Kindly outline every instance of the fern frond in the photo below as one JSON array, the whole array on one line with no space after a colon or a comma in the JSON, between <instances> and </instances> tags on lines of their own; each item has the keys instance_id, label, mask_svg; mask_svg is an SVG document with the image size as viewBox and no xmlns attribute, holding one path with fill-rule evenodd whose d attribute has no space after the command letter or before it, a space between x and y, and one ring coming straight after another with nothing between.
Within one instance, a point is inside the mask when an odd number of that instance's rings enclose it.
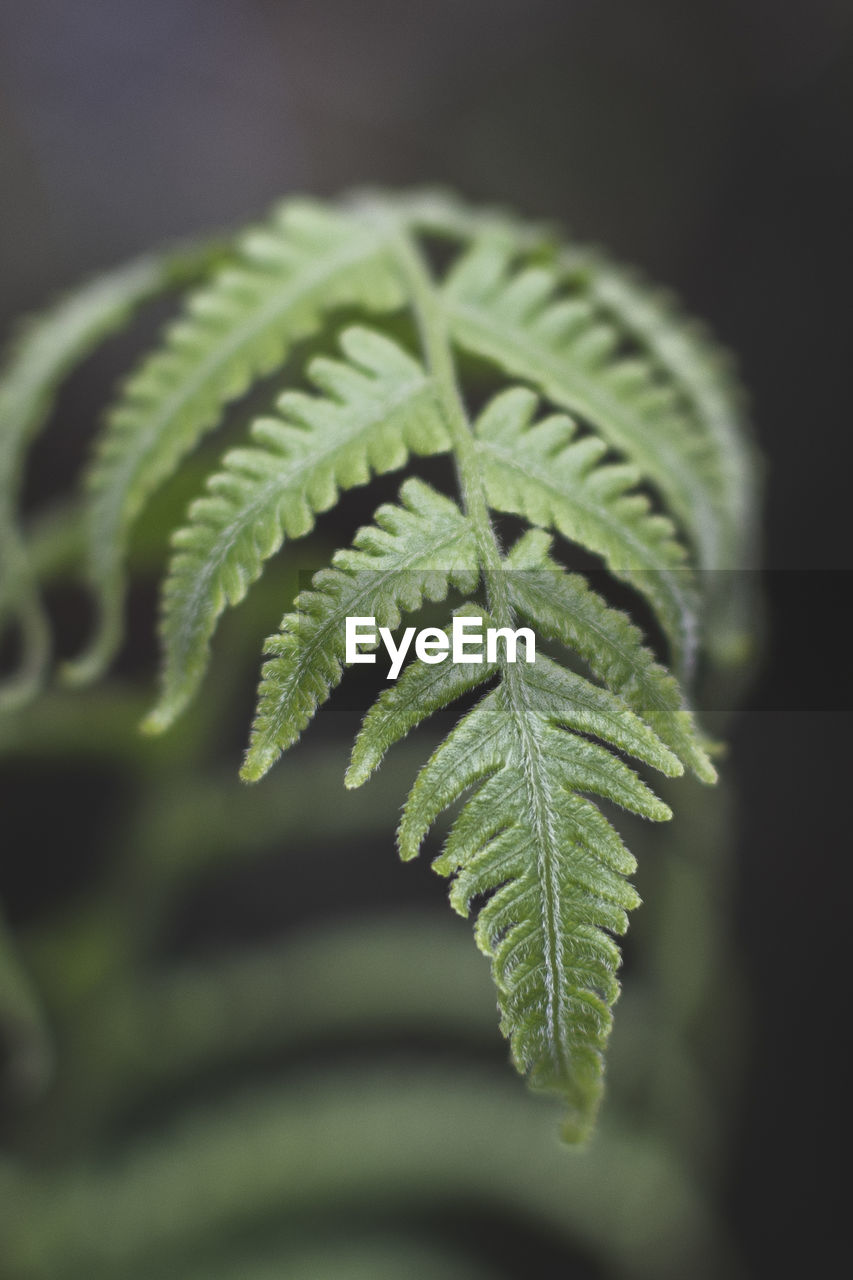
<instances>
[{"instance_id":1,"label":"fern frond","mask_svg":"<svg viewBox=\"0 0 853 1280\"><path fill-rule=\"evenodd\" d=\"M514 269L515 250L505 235L483 234L450 275L443 290L453 336L465 348L494 363L510 375L530 383L558 405L582 416L607 442L640 467L645 478L660 492L684 527L703 549L704 567L719 567L719 532L713 497L721 483L717 457L704 436L681 411L673 386L655 375L654 366L638 357L621 357L622 334L582 292L567 293L559 266L536 265Z\"/></svg>"},{"instance_id":2,"label":"fern frond","mask_svg":"<svg viewBox=\"0 0 853 1280\"><path fill-rule=\"evenodd\" d=\"M594 424L613 444L627 450L631 418L644 417L646 429L633 439L631 455L655 475L654 453L660 433L672 434L671 446L684 452L689 471L687 488L673 475L667 489L668 458L661 457L657 486L670 495L674 510L696 541L699 568L712 570L705 593L706 644L716 663L732 668L744 663L751 653L756 611L755 593L747 577L726 578L715 571L756 566L758 550L756 489L759 471L755 448L744 426L744 396L728 356L697 321L683 315L669 293L647 286L634 271L620 267L596 249L563 244L553 228L520 223L504 211L472 208L443 192L424 191L403 198L401 208L409 223L420 231L474 247L457 271L472 270L474 292L495 287L502 265L507 274L505 326L513 324L513 291L518 299L550 278L553 297L550 334L545 314L523 320L540 325L541 334L530 333L539 351L525 351L521 345L479 335L477 350L511 372L529 379L574 412L599 411ZM618 376L609 392L596 371L593 390L568 364L558 372L549 357L560 356L558 337L561 325L582 332L585 326L596 328L605 343L608 326L620 345L610 369ZM521 254L528 268L519 267L513 283L511 262ZM670 408L660 395L669 387ZM479 299L487 311L495 299Z\"/></svg>"},{"instance_id":3,"label":"fern frond","mask_svg":"<svg viewBox=\"0 0 853 1280\"><path fill-rule=\"evenodd\" d=\"M413 477L297 599L266 646L256 717L241 776L256 781L298 737L344 674L347 618L367 616L393 631L404 613L461 591L461 609L506 632L524 620L541 640L567 648L579 675L537 652L535 661L412 662L371 707L353 750L346 785L360 786L391 746L432 713L479 689L479 698L423 768L405 805L399 848L408 859L443 809L460 804L437 869L453 877L451 901L464 914L479 903L476 937L491 962L514 1059L535 1085L563 1096L575 1134L587 1132L597 1105L619 960L615 941L637 899L626 880L634 863L598 802L659 821L671 813L621 756L672 777L688 769L707 783L716 777L685 698L700 644L714 662L742 659L745 613L717 569L745 566L751 547L751 456L736 424L737 405L717 353L659 302L590 252L561 245L552 231L431 194L396 197L373 193L335 208L295 201L239 242L233 265L215 272L129 382L110 412L91 471L88 501L88 560L101 615L92 646L74 668L78 679L98 672L119 644L127 535L148 500L233 401L280 368L300 340L323 352L306 369L312 393L277 387L276 411L252 423L248 445L227 452L177 534L163 597L164 687L146 726L160 730L172 722L200 684L218 617L243 597L283 542L305 535L342 492L421 455L447 451L455 467L458 503ZM591 554L649 604L686 691L655 658L634 622L549 557L549 528ZM491 400L472 423L465 355L489 367ZM437 279L421 239L439 236L459 249L448 273ZM505 555L492 512L512 514L532 526ZM340 308L348 309L339 352L328 345L341 327ZM52 355L32 380L50 384ZM419 347L413 356L398 343L413 332Z\"/></svg>"},{"instance_id":4,"label":"fern frond","mask_svg":"<svg viewBox=\"0 0 853 1280\"><path fill-rule=\"evenodd\" d=\"M416 856L424 837L441 812L472 791L454 823L442 855L432 864L439 873L452 876L451 904L466 916L474 899L488 897L477 921L477 944L491 958L502 1011L502 1029L510 1040L514 1060L536 1086L562 1095L570 1107L566 1133L582 1137L592 1123L601 1087L602 1055L610 1028L610 1007L617 995L618 949L602 930L621 934L627 926L626 912L639 901L623 877L636 866L614 830L586 795L597 795L651 820L666 820L671 812L628 767L600 743L628 754L672 777L684 768L658 735L617 696L539 655L533 665L520 664L512 672L496 663L469 668L413 662L369 711L355 747L346 783L353 787L363 782L390 745L430 713L496 674L501 680L450 733L421 772L406 803L399 831L400 852L405 861ZM635 655L636 641L629 645L629 656L654 686L656 668Z\"/></svg>"},{"instance_id":5,"label":"fern frond","mask_svg":"<svg viewBox=\"0 0 853 1280\"><path fill-rule=\"evenodd\" d=\"M579 655L606 687L621 697L626 705L652 728L663 743L703 782L716 782L716 770L707 756L676 680L656 661L652 652L643 645L640 631L625 614L608 606L580 575L568 573L548 555L550 539L543 531L534 530L523 536L507 556L509 594L514 605L545 639L558 641Z\"/></svg>"},{"instance_id":6,"label":"fern frond","mask_svg":"<svg viewBox=\"0 0 853 1280\"><path fill-rule=\"evenodd\" d=\"M457 505L414 478L401 488L402 506L386 504L377 511L374 525L358 531L353 550L336 553L332 569L315 575L313 590L301 593L295 601L297 611L284 617L279 633L269 637L264 650L271 658L264 666L256 717L242 775L247 781L256 781L270 768L283 750L294 742L341 677L344 657L345 621L348 616L375 616L377 626L398 627L402 612L420 608L424 600L441 601L452 585L469 592L478 578L474 534Z\"/></svg>"},{"instance_id":7,"label":"fern frond","mask_svg":"<svg viewBox=\"0 0 853 1280\"><path fill-rule=\"evenodd\" d=\"M371 476L403 467L410 452L422 455L446 450L450 442L425 370L392 341L368 329L352 328L343 333L340 344L347 363L318 358L310 364L309 375L324 394L320 397L287 391L277 402L279 417L257 419L251 431L256 447L228 452L222 470L208 481L208 495L192 504L188 525L173 536L176 551L164 589L163 643L165 658L163 695L145 727L156 732L167 727L191 698L205 671L210 636L223 609L240 601L284 539L304 536L314 527L315 515L335 505L341 490L365 483Z\"/></svg>"},{"instance_id":8,"label":"fern frond","mask_svg":"<svg viewBox=\"0 0 853 1280\"><path fill-rule=\"evenodd\" d=\"M564 242L554 226L525 223L504 209L473 208L449 192L429 189L398 196L396 203L408 224L420 232L444 237L462 246L472 245L469 261L462 259L458 271L469 267L481 248L481 271L490 259L494 281L494 262L502 257L508 273L512 256L524 255L528 264L549 273L555 295L563 287L563 309L554 308L553 324L594 321L615 326L622 340L635 347L640 362L622 359L624 376L639 383L668 382L679 401L672 404L678 416L689 420L691 433L704 439L703 451L712 465L704 473L719 528L716 535L709 520L704 546L699 546L703 568L740 568L755 557L757 459L754 445L744 427L744 392L736 377L731 357L709 334L705 326L683 314L670 292L648 285L636 270L620 266L598 249ZM531 279L545 278L536 270L527 273L528 287ZM663 424L649 421L658 431Z\"/></svg>"},{"instance_id":9,"label":"fern frond","mask_svg":"<svg viewBox=\"0 0 853 1280\"><path fill-rule=\"evenodd\" d=\"M169 328L163 346L139 368L110 412L92 473L89 542L90 573L98 596L100 620L89 650L68 672L73 680L90 680L102 671L117 647L121 634L122 558L128 532L154 489L166 478L206 432L216 426L225 405L245 393L254 381L280 367L293 343L313 333L328 310L355 302L368 312L396 308L402 300L396 277L388 264L380 234L366 222L310 202L290 202L279 211L267 228L249 233L239 242L237 262L220 271L210 284L189 299L184 318Z\"/></svg>"},{"instance_id":10,"label":"fern frond","mask_svg":"<svg viewBox=\"0 0 853 1280\"><path fill-rule=\"evenodd\" d=\"M745 427L744 393L735 379L730 355L719 348L698 323L682 316L669 295L644 287L634 274L609 263L600 253L564 252L561 259L570 271L582 264L590 295L627 331L672 382L702 428L716 456L720 482L714 489L713 498L719 531L718 541L700 546L702 566L709 569L740 570L756 567L758 550L757 502L758 466L754 445ZM748 574L712 574L706 594L706 643L716 662L729 667L741 665L752 649L756 602Z\"/></svg>"},{"instance_id":11,"label":"fern frond","mask_svg":"<svg viewBox=\"0 0 853 1280\"><path fill-rule=\"evenodd\" d=\"M613 1272L642 1280L685 1274L686 1241L709 1268L707 1275L736 1275L725 1236L706 1208L690 1172L639 1128L605 1128L581 1160L572 1159L548 1138L552 1114L491 1071L402 1064L392 1072L362 1067L304 1075L201 1106L165 1131L146 1136L119 1159L78 1161L60 1175L20 1173L0 1162L0 1220L12 1268L41 1280L92 1279L128 1274L163 1275L172 1260L185 1262L193 1245L221 1251L268 1224L302 1223L330 1204L359 1211L377 1202L397 1220L408 1212L481 1200L484 1190L495 1202L601 1258Z\"/></svg>"},{"instance_id":12,"label":"fern frond","mask_svg":"<svg viewBox=\"0 0 853 1280\"><path fill-rule=\"evenodd\" d=\"M616 266L598 253L570 251L561 255L566 268L574 273L582 267L590 296L642 346L652 360L672 379L714 443L721 480L717 494L724 521L720 566L724 568L740 567L754 523L754 505L751 491L755 481L755 459L743 427L743 394L732 373L731 358L714 343L696 322L683 317L668 294L643 286L634 273Z\"/></svg>"},{"instance_id":13,"label":"fern frond","mask_svg":"<svg viewBox=\"0 0 853 1280\"><path fill-rule=\"evenodd\" d=\"M627 721L612 697L540 656L532 667L518 666L518 689L504 681L460 721L418 776L404 810L399 832L401 857L412 858L438 815L472 787L473 793L454 822L445 849L433 865L442 874L453 876L451 904L467 916L475 899L485 898L475 929L478 947L490 957L502 1015L501 1028L510 1040L514 1062L536 1088L561 1095L569 1109L564 1132L573 1139L586 1135L594 1119L602 1086L602 1057L611 1026L610 1008L618 993L619 951L605 930L619 934L628 926L626 912L639 903L636 894L623 878L636 865L611 826L585 794L599 795L651 820L666 820L672 813L626 765L598 744L566 731L569 726L597 736L673 773L674 758L640 720Z\"/></svg>"},{"instance_id":14,"label":"fern frond","mask_svg":"<svg viewBox=\"0 0 853 1280\"><path fill-rule=\"evenodd\" d=\"M547 269L555 294L560 286L569 287L577 303L587 302L587 309L564 306L563 317L609 322L638 349L650 381L655 371L679 394L681 415L691 418L691 430L707 438L721 482L712 489L721 527L719 560L704 559L706 567L738 568L754 548L756 459L754 448L743 428L744 395L733 370L731 356L716 343L703 325L683 314L670 293L647 284L635 270L622 267L599 250L564 242L554 226L525 223L504 209L473 208L449 192L427 189L398 196L395 202L408 223L420 232L445 237L460 245L473 244L471 259L482 248L483 261L502 257L507 271L513 255L526 254L529 265ZM635 365L632 376L639 377L640 367Z\"/></svg>"},{"instance_id":15,"label":"fern frond","mask_svg":"<svg viewBox=\"0 0 853 1280\"><path fill-rule=\"evenodd\" d=\"M575 424L565 415L553 415L533 425L538 397L522 387L503 392L488 406L476 423L477 450L489 503L494 509L524 516L533 523L556 528L562 535L601 556L610 569L649 599L670 641L677 659L689 669L695 655L697 602L683 548L675 541L673 525L668 519L652 512L646 497L631 491L641 477L636 467L601 461L608 447L596 435L577 438Z\"/></svg>"},{"instance_id":16,"label":"fern frond","mask_svg":"<svg viewBox=\"0 0 853 1280\"><path fill-rule=\"evenodd\" d=\"M28 560L26 545L19 530L17 506L26 450L47 420L60 385L70 371L96 349L103 339L126 323L139 305L175 282L175 264L172 258L149 256L103 274L63 298L50 309L25 323L9 350L0 377L0 612L15 616L22 630L23 661L18 674L0 687L0 706L15 706L26 700L39 686L49 657L49 631Z\"/></svg>"},{"instance_id":17,"label":"fern frond","mask_svg":"<svg viewBox=\"0 0 853 1280\"><path fill-rule=\"evenodd\" d=\"M457 664L449 662L433 665L417 662L410 663L398 680L381 694L369 710L355 743L345 781L348 788L360 787L375 770L388 750L431 715L490 680L498 672L498 664L485 661L478 664ZM492 621L482 607L466 604L454 611L454 616L475 616L482 619L484 626L490 626ZM450 638L450 628L445 628L445 634Z\"/></svg>"}]
</instances>

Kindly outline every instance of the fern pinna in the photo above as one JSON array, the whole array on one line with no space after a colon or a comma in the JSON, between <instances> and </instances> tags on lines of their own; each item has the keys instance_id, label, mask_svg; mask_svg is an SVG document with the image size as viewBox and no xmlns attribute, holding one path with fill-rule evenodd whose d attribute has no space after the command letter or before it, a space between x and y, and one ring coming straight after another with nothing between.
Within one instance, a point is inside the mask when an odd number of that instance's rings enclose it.
<instances>
[{"instance_id":1,"label":"fern pinna","mask_svg":"<svg viewBox=\"0 0 853 1280\"><path fill-rule=\"evenodd\" d=\"M463 916L476 909L476 941L490 959L513 1059L534 1086L565 1098L567 1137L588 1132L598 1104L620 956L615 942L638 899L627 879L635 864L607 815L612 804L656 822L671 814L626 759L671 777L687 769L707 783L716 777L683 693L703 645L712 662L736 659L747 639L743 603L718 588L752 551L750 457L725 359L671 305L598 256L500 214L472 211L447 197L364 194L334 206L293 199L225 252L205 256L204 280L109 409L86 481L87 563L99 619L88 650L64 672L78 683L103 671L120 644L125 553L131 529L150 498L240 397L262 378L290 376L289 356L306 338L328 349L307 364L308 390L280 388L268 412L253 420L245 445L227 451L173 537L173 557L162 591L162 692L144 727L166 730L198 690L219 615L240 600L282 544L307 534L343 491L408 465L413 455L452 454L459 488L450 496L413 476L298 597L267 645L257 712L242 774L255 782L296 739L344 674L346 617L368 615L392 630L406 613L460 592L461 608L504 628L527 623L547 646L531 663L511 663L504 651L478 666L412 661L372 706L355 745L346 785L363 784L389 747L432 713L466 694L476 699L417 776L398 828L401 856L412 858L442 811L458 805L435 869L452 878L451 903ZM12 348L0 397L4 409L0 521L7 572L0 603L12 617L37 618L35 574L13 515L24 444L35 432L59 374L171 273L137 267L69 312L65 302ZM672 673L658 662L636 623L557 559L553 534L595 556L656 622L670 652ZM494 513L517 517L532 527L504 547ZM29 656L29 692L44 655ZM53 327L50 352L39 355L40 335Z\"/></svg>"}]
</instances>

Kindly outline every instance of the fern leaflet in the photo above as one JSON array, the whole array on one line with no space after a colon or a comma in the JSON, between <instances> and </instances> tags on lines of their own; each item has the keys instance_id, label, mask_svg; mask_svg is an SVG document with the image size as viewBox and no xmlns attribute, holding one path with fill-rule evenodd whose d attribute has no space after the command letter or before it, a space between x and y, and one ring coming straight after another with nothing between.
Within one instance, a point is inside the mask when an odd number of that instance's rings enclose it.
<instances>
[{"instance_id":1,"label":"fern leaflet","mask_svg":"<svg viewBox=\"0 0 853 1280\"><path fill-rule=\"evenodd\" d=\"M163 697L146 725L155 732L168 726L192 696L204 673L209 637L224 606L237 604L262 571L263 562L279 549L285 535L292 539L309 533L316 514L335 505L340 490L366 483L372 470L378 474L404 466L410 449L419 455L447 449L449 441L425 371L393 342L369 330L353 328L343 334L340 342L348 363L317 358L308 371L325 396L315 397L287 391L277 403L281 418L258 418L252 429L256 447L231 451L225 456L223 469L208 481L209 494L192 505L189 524L173 536L177 550L164 589L163 637L165 656Z\"/></svg>"},{"instance_id":2,"label":"fern leaflet","mask_svg":"<svg viewBox=\"0 0 853 1280\"><path fill-rule=\"evenodd\" d=\"M479 947L490 956L502 1014L502 1029L511 1042L514 1060L535 1087L562 1095L568 1106L566 1137L583 1137L594 1118L602 1080L601 1056L610 1028L610 1007L617 994L618 949L603 930L622 933L627 925L625 912L639 901L623 878L635 865L612 828L581 792L602 795L648 818L659 820L671 815L634 774L604 748L566 731L569 726L600 734L616 724L618 739L636 754L672 765L672 759L639 721L631 725L607 703L608 696L540 656L533 667L519 666L517 681L506 677L458 724L419 775L405 808L399 834L401 856L411 858L439 813L473 787L473 794L455 821L435 869L453 877L450 902L464 916L475 899L486 897L477 919L476 937Z\"/></svg>"},{"instance_id":3,"label":"fern leaflet","mask_svg":"<svg viewBox=\"0 0 853 1280\"><path fill-rule=\"evenodd\" d=\"M375 616L379 627L397 628L402 612L418 609L424 600L441 601L451 585L470 590L477 575L473 532L456 505L415 479L405 483L400 494L403 506L384 505L376 514L376 524L360 531L353 550L335 553L333 568L315 576L315 591L300 593L296 600L297 612L284 617L279 634L270 637L265 650L271 659L265 664L253 732L242 775L248 781L258 780L296 739L342 676L346 616Z\"/></svg>"},{"instance_id":4,"label":"fern leaflet","mask_svg":"<svg viewBox=\"0 0 853 1280\"><path fill-rule=\"evenodd\" d=\"M122 594L122 557L128 531L153 491L166 479L203 434L217 425L224 406L244 393L256 379L279 368L291 346L317 329L325 312L352 302L379 312L397 306L401 300L393 274L386 268L381 237L360 221L303 201L284 206L267 229L249 233L240 241L238 262L222 269L211 283L189 299L184 319L171 325L162 348L143 363L111 410L91 476L89 554L92 579L98 594L101 621L89 650L68 672L73 680L89 680L102 671L119 643Z\"/></svg>"},{"instance_id":5,"label":"fern leaflet","mask_svg":"<svg viewBox=\"0 0 853 1280\"><path fill-rule=\"evenodd\" d=\"M537 396L518 387L498 397L476 423L477 448L489 502L494 509L523 515L536 524L556 528L570 540L601 555L610 568L648 597L671 641L675 655L689 666L694 656L696 601L684 563L684 550L674 539L671 521L650 513L647 499L630 491L641 475L636 468L623 464L601 463L607 445L595 435L574 440L575 426L565 415L554 415L532 426Z\"/></svg>"},{"instance_id":6,"label":"fern leaflet","mask_svg":"<svg viewBox=\"0 0 853 1280\"><path fill-rule=\"evenodd\" d=\"M468 349L496 363L510 375L532 383L558 405L581 415L607 442L638 464L700 547L716 548L718 520L713 511L712 492L717 483L716 459L705 439L679 411L673 386L655 377L653 368L638 359L620 359L620 330L599 314L586 296L564 295L560 270L541 265L513 269L513 253L502 236L486 235L479 240L448 279L445 289L454 336ZM717 565L716 553L709 549L702 563Z\"/></svg>"},{"instance_id":7,"label":"fern leaflet","mask_svg":"<svg viewBox=\"0 0 853 1280\"><path fill-rule=\"evenodd\" d=\"M601 1088L601 1058L611 1023L610 1006L617 996L618 950L602 930L622 934L637 896L623 878L635 865L610 824L586 796L597 795L652 820L665 820L671 813L626 766L598 744L604 742L671 776L682 773L681 754L706 781L714 776L680 700L675 682L658 666L627 619L609 608L579 580L543 563L542 534L528 534L507 558L509 584L521 614L540 625L543 633L594 655L617 692L611 692L539 655L534 666L432 667L416 662L373 704L354 748L347 785L363 784L389 747L430 714L476 686L498 675L500 682L451 733L418 777L404 811L399 834L401 857L413 858L434 819L470 789L476 789L454 822L443 853L432 863L437 871L452 876L451 903L466 916L474 899L489 897L478 918L476 936L480 948L490 957L502 1011L502 1028L510 1038L515 1062L536 1087L562 1094L569 1107L566 1136L582 1137L593 1120ZM561 606L576 602L580 607L574 617ZM628 704L651 713L645 722Z\"/></svg>"},{"instance_id":8,"label":"fern leaflet","mask_svg":"<svg viewBox=\"0 0 853 1280\"><path fill-rule=\"evenodd\" d=\"M517 610L536 627L538 633L575 651L589 666L593 674L656 732L661 741L702 781L712 783L717 779L715 770L699 740L692 717L674 678L657 663L651 651L642 645L642 635L626 615L608 606L580 575L567 573L548 554L549 538L539 531L532 531L518 542L507 558L507 566L514 571L509 576L509 593Z\"/></svg>"}]
</instances>

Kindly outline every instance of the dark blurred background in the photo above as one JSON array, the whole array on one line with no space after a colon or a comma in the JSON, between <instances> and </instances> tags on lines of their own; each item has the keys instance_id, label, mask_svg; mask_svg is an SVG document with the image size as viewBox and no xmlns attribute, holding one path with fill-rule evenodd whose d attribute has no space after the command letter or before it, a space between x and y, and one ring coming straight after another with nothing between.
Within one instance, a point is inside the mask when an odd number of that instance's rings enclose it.
<instances>
[{"instance_id":1,"label":"dark blurred background","mask_svg":"<svg viewBox=\"0 0 853 1280\"><path fill-rule=\"evenodd\" d=\"M436 0L421 6L394 0L0 0L1 321L36 306L62 286L164 239L242 223L290 191L332 195L354 184L446 183L472 199L505 203L525 214L553 218L674 288L738 355L767 469L765 545L768 636L764 666L737 726L728 768L739 786L735 922L751 993L747 1076L726 1183L729 1217L756 1275L775 1275L797 1266L814 1275L842 1235L841 1038L847 1019L849 675L845 625L850 592L849 408L853 104L853 7L848 0L618 0Z\"/></svg>"}]
</instances>

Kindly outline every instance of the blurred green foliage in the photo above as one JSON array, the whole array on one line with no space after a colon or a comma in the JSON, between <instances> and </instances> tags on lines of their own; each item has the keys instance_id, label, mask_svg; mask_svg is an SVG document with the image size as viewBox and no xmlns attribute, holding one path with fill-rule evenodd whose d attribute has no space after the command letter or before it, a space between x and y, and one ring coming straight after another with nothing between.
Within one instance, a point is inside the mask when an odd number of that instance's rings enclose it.
<instances>
[{"instance_id":1,"label":"blurred green foliage","mask_svg":"<svg viewBox=\"0 0 853 1280\"><path fill-rule=\"evenodd\" d=\"M227 629L209 692L176 735L153 743L133 732L143 704L131 682L117 680L89 694L48 694L29 711L3 721L0 751L12 770L63 759L122 780L120 812L102 820L111 853L73 896L3 934L0 997L4 1052L4 1150L0 1172L0 1259L9 1280L158 1276L253 1277L521 1276L544 1259L568 1273L648 1277L738 1274L713 1202L714 1171L724 1143L725 1059L731 1040L725 913L725 806L696 783L689 803L641 865L639 884L647 905L637 918L642 938L614 1035L608 1112L589 1148L578 1153L558 1144L552 1109L503 1068L489 973L463 922L398 906L354 912L334 889L341 863L373 846L389 863L394 856L387 815L423 753L423 742L401 751L381 774L376 788L331 801L347 746L334 738L297 756L259 789L243 789L212 751L207 725L226 718L248 625L244 615ZM226 903L235 881L274 860L298 894L300 861L311 857L328 885L323 912L256 938L195 937L182 921L214 883ZM287 585L280 573L251 598L258 615Z\"/></svg>"}]
</instances>

